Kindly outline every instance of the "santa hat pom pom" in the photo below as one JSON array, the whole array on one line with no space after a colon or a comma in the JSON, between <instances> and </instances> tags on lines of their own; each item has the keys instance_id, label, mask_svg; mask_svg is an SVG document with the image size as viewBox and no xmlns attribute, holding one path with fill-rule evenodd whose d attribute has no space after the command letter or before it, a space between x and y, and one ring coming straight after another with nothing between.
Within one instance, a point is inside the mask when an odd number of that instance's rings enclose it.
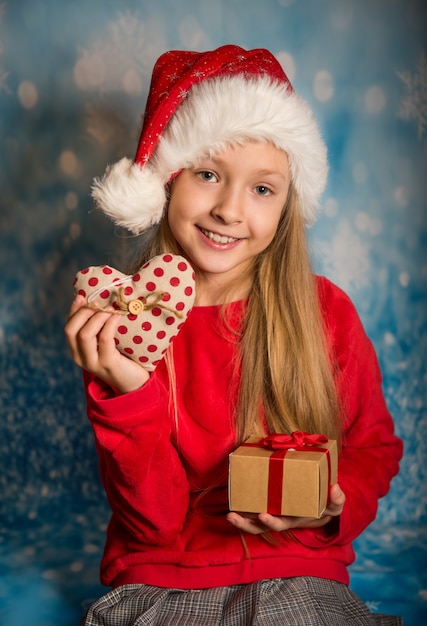
<instances>
[{"instance_id":1,"label":"santa hat pom pom","mask_svg":"<svg viewBox=\"0 0 427 626\"><path fill-rule=\"evenodd\" d=\"M92 196L98 207L118 225L127 229L135 234L139 234L161 220L166 202L165 182L162 177L147 164L144 168L127 158L123 158L107 168L103 177L94 180L92 188Z\"/></svg>"}]
</instances>

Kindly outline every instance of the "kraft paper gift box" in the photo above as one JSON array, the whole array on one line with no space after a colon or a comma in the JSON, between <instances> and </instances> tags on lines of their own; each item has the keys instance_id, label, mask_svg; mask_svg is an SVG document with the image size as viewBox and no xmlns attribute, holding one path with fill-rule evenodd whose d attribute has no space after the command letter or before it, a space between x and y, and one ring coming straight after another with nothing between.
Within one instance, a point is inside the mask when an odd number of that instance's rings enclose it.
<instances>
[{"instance_id":1,"label":"kraft paper gift box","mask_svg":"<svg viewBox=\"0 0 427 626\"><path fill-rule=\"evenodd\" d=\"M329 486L337 482L337 474L338 454L336 441L321 435L314 435L297 431L290 435L282 434L273 434L264 438L252 437L229 455L229 506L231 511L257 513L266 512L276 515L283 515L320 518L327 505L329 496Z\"/></svg>"}]
</instances>

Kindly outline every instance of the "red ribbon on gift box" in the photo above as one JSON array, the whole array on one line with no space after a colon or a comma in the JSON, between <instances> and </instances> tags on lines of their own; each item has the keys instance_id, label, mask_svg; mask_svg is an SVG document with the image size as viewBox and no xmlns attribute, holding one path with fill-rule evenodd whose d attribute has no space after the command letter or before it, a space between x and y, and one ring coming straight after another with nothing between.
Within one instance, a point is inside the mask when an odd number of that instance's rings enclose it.
<instances>
[{"instance_id":1,"label":"red ribbon on gift box","mask_svg":"<svg viewBox=\"0 0 427 626\"><path fill-rule=\"evenodd\" d=\"M327 455L328 469L328 484L330 484L331 470L331 465L329 449L320 447L323 444L328 442L328 438L324 435L318 434L312 434L300 431L295 431L290 434L274 433L262 438L256 443L244 443L243 446L258 447L264 447L274 451L269 459L269 473L267 507L267 512L273 515L282 515L282 494L284 474L284 460L289 450L323 452Z\"/></svg>"}]
</instances>

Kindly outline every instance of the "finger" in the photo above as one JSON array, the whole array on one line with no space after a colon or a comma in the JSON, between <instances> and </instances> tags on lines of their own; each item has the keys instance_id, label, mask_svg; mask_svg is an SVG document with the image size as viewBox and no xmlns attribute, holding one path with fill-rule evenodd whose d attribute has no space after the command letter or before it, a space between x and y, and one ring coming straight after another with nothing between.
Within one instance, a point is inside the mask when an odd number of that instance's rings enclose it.
<instances>
[{"instance_id":1,"label":"finger","mask_svg":"<svg viewBox=\"0 0 427 626\"><path fill-rule=\"evenodd\" d=\"M338 484L336 484L331 486L329 494L330 500L324 514L329 515L335 516L340 515L343 509L346 500L345 495Z\"/></svg>"},{"instance_id":2,"label":"finger","mask_svg":"<svg viewBox=\"0 0 427 626\"><path fill-rule=\"evenodd\" d=\"M77 333L87 322L91 318L96 314L95 310L82 305L71 306L69 314L66 324L65 331L67 335L73 335Z\"/></svg>"},{"instance_id":3,"label":"finger","mask_svg":"<svg viewBox=\"0 0 427 626\"><path fill-rule=\"evenodd\" d=\"M260 523L270 530L280 532L287 529L291 527L292 522L290 518L282 516L274 516L270 514L266 513L261 513L258 517Z\"/></svg>"},{"instance_id":4,"label":"finger","mask_svg":"<svg viewBox=\"0 0 427 626\"><path fill-rule=\"evenodd\" d=\"M77 333L76 344L82 362L86 368L92 370L98 366L99 358L99 342L106 324L113 317L113 313L94 311L89 310L89 314L86 320ZM84 318L86 314L82 313L81 317ZM104 357L105 355L105 340L104 342Z\"/></svg>"},{"instance_id":5,"label":"finger","mask_svg":"<svg viewBox=\"0 0 427 626\"><path fill-rule=\"evenodd\" d=\"M111 313L98 312L83 306L81 309L75 312L73 316L67 324L65 332L72 357L76 364L91 371L97 366L98 360L98 336L107 320L111 317Z\"/></svg>"},{"instance_id":6,"label":"finger","mask_svg":"<svg viewBox=\"0 0 427 626\"><path fill-rule=\"evenodd\" d=\"M70 352L73 359L78 365L82 366L79 357L80 353L79 342L80 342L79 335L80 331L94 314L94 312L84 307L79 308L75 307L73 312L70 308L70 314L67 322L65 326L64 331Z\"/></svg>"},{"instance_id":7,"label":"finger","mask_svg":"<svg viewBox=\"0 0 427 626\"><path fill-rule=\"evenodd\" d=\"M234 526L240 530L247 532L251 534L259 534L268 531L269 529L261 523L257 517L253 518L242 516L236 513L232 512L227 515L227 520Z\"/></svg>"},{"instance_id":8,"label":"finger","mask_svg":"<svg viewBox=\"0 0 427 626\"><path fill-rule=\"evenodd\" d=\"M85 301L80 299L82 297L80 296L74 300L71 306L65 326L64 331L69 344L74 344L80 330L85 326L89 319L95 315L96 311L85 306Z\"/></svg>"},{"instance_id":9,"label":"finger","mask_svg":"<svg viewBox=\"0 0 427 626\"><path fill-rule=\"evenodd\" d=\"M336 484L331 486L330 491L330 502L338 506L343 506L346 500L345 495L342 490L338 483Z\"/></svg>"},{"instance_id":10,"label":"finger","mask_svg":"<svg viewBox=\"0 0 427 626\"><path fill-rule=\"evenodd\" d=\"M74 298L71 304L67 318L67 322L83 305L84 307L86 303L86 299L81 294L77 294Z\"/></svg>"},{"instance_id":11,"label":"finger","mask_svg":"<svg viewBox=\"0 0 427 626\"><path fill-rule=\"evenodd\" d=\"M300 528L310 527L314 524L316 525L319 521L315 518L291 516L276 516L265 513L262 513L258 515L260 522L270 530L281 532L294 528Z\"/></svg>"},{"instance_id":12,"label":"finger","mask_svg":"<svg viewBox=\"0 0 427 626\"><path fill-rule=\"evenodd\" d=\"M116 355L116 348L115 335L121 316L116 314L111 314L109 318L106 320L97 337L97 342L99 361L107 363Z\"/></svg>"}]
</instances>

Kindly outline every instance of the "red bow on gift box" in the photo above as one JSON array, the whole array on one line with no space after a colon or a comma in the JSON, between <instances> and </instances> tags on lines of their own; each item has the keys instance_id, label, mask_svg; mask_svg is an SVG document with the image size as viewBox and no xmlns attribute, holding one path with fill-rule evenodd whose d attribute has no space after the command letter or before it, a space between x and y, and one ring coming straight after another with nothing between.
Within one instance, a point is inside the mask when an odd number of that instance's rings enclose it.
<instances>
[{"instance_id":1,"label":"red bow on gift box","mask_svg":"<svg viewBox=\"0 0 427 626\"><path fill-rule=\"evenodd\" d=\"M306 445L308 446L313 445L320 445L325 443L329 440L325 435L319 434L312 434L300 431L295 431L290 434L274 433L267 436L261 439L260 442L264 447L274 450L279 450L295 448L299 448Z\"/></svg>"}]
</instances>

